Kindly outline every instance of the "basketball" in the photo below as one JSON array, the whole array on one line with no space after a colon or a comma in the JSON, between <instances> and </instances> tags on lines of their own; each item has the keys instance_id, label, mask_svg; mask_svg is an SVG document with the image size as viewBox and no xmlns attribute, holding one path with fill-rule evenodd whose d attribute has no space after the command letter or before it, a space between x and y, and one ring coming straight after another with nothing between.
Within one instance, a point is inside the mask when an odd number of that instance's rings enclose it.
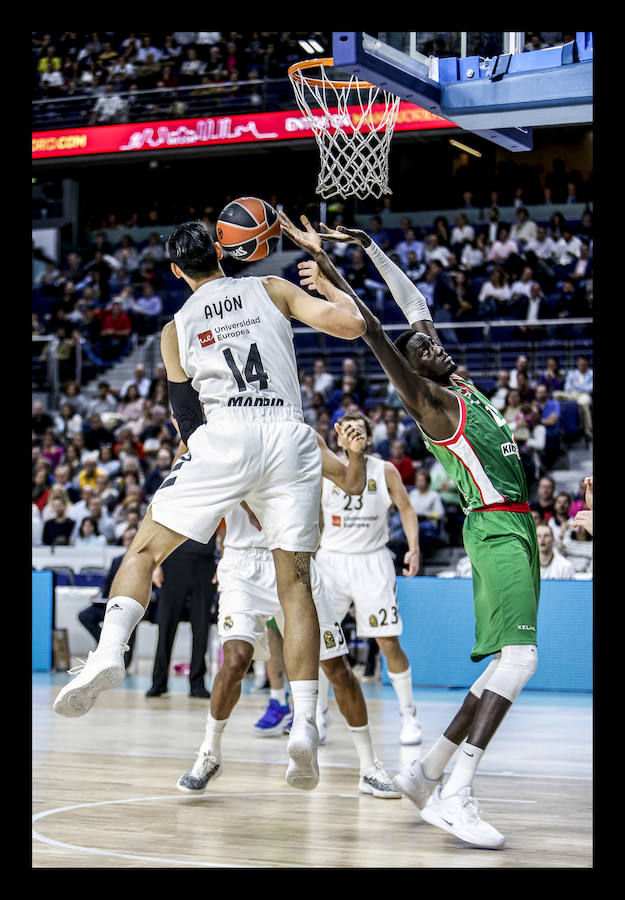
<instances>
[{"instance_id":1,"label":"basketball","mask_svg":"<svg viewBox=\"0 0 625 900\"><path fill-rule=\"evenodd\" d=\"M264 200L252 197L243 197L229 203L222 211L217 222L216 229L217 238L226 253L241 261L254 262L266 257L276 248L280 234L280 227L276 210Z\"/></svg>"}]
</instances>

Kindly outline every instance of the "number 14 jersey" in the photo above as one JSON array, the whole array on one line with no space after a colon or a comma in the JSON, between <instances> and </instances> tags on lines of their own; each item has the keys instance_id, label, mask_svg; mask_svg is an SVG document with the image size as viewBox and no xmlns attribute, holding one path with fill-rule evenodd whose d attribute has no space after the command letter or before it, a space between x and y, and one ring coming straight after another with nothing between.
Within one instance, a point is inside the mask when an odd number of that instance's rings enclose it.
<instances>
[{"instance_id":1,"label":"number 14 jersey","mask_svg":"<svg viewBox=\"0 0 625 900\"><path fill-rule=\"evenodd\" d=\"M283 407L286 418L303 421L300 390L291 324L274 304L259 277L225 277L211 280L200 286L174 316L177 332L181 365L199 395L207 420L211 412L222 407L244 407L254 410L266 407Z\"/></svg>"},{"instance_id":2,"label":"number 14 jersey","mask_svg":"<svg viewBox=\"0 0 625 900\"><path fill-rule=\"evenodd\" d=\"M321 500L323 516L323 527L320 544L320 549L347 554L370 553L387 545L389 537L387 511L392 504L386 481L385 460L369 456L366 463L366 485L362 495L347 495L327 478L323 478Z\"/></svg>"}]
</instances>

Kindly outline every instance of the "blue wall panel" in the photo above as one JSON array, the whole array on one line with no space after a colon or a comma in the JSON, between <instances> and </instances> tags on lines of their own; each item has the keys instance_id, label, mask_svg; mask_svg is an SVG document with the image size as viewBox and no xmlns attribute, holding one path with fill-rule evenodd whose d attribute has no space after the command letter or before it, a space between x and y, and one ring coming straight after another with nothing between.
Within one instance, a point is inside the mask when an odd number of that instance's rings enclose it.
<instances>
[{"instance_id":1,"label":"blue wall panel","mask_svg":"<svg viewBox=\"0 0 625 900\"><path fill-rule=\"evenodd\" d=\"M399 604L404 627L400 642L410 662L413 684L468 688L488 664L490 657L477 664L470 661L470 652L474 642L473 596L471 579L444 579L425 577L412 578L398 577L397 582ZM537 633L539 662L538 669L524 690L549 690L592 691L592 581L542 581ZM390 684L386 667L383 659L383 683Z\"/></svg>"},{"instance_id":2,"label":"blue wall panel","mask_svg":"<svg viewBox=\"0 0 625 900\"><path fill-rule=\"evenodd\" d=\"M53 597L53 577L51 571L32 571L32 671L50 671L52 664Z\"/></svg>"}]
</instances>

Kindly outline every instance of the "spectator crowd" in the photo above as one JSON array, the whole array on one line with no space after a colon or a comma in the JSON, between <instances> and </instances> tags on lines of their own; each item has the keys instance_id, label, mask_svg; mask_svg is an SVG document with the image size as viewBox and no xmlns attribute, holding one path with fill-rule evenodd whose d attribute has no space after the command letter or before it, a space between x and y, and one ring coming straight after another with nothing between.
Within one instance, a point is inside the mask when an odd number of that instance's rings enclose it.
<instances>
[{"instance_id":1,"label":"spectator crowd","mask_svg":"<svg viewBox=\"0 0 625 900\"><path fill-rule=\"evenodd\" d=\"M183 115L185 103L171 89L193 87L193 96L208 95L225 105L243 101L255 106L263 102L257 85L265 80L286 78L288 67L303 56L299 40L313 39L322 50L321 55L328 55L331 44L330 32L130 32L33 32L32 37L32 87L34 100L53 100L61 98L93 98L88 124L106 124L127 121L157 112L172 115ZM142 91L163 91L163 96L142 96ZM241 90L239 82L255 82Z\"/></svg>"}]
</instances>

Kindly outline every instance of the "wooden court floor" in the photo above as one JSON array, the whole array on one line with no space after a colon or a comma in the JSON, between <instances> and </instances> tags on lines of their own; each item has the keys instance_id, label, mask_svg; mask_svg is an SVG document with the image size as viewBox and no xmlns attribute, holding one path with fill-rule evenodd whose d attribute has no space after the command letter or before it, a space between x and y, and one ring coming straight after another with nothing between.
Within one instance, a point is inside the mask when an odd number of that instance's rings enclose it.
<instances>
[{"instance_id":1,"label":"wooden court floor","mask_svg":"<svg viewBox=\"0 0 625 900\"><path fill-rule=\"evenodd\" d=\"M185 685L177 684L169 696L149 700L143 695L150 681L132 675L116 690L102 695L86 717L69 721L52 713L51 703L67 675L33 676L32 868L352 868L591 868L593 864L592 805L592 699L587 695L523 693L510 712L484 755L474 788L483 817L507 836L506 846L497 852L473 848L420 820L418 810L407 800L380 800L358 792L358 762L351 738L333 700L327 745L319 752L321 779L315 792L297 792L286 786L286 737L260 738L251 729L267 703L267 695L250 693L248 683L223 736L224 775L197 798L177 791L176 780L191 765L203 735L207 701L187 698ZM376 751L391 774L427 750L462 703L464 691L414 688L425 739L420 748L401 748L398 742L399 716L391 687L364 684Z\"/></svg>"}]
</instances>

